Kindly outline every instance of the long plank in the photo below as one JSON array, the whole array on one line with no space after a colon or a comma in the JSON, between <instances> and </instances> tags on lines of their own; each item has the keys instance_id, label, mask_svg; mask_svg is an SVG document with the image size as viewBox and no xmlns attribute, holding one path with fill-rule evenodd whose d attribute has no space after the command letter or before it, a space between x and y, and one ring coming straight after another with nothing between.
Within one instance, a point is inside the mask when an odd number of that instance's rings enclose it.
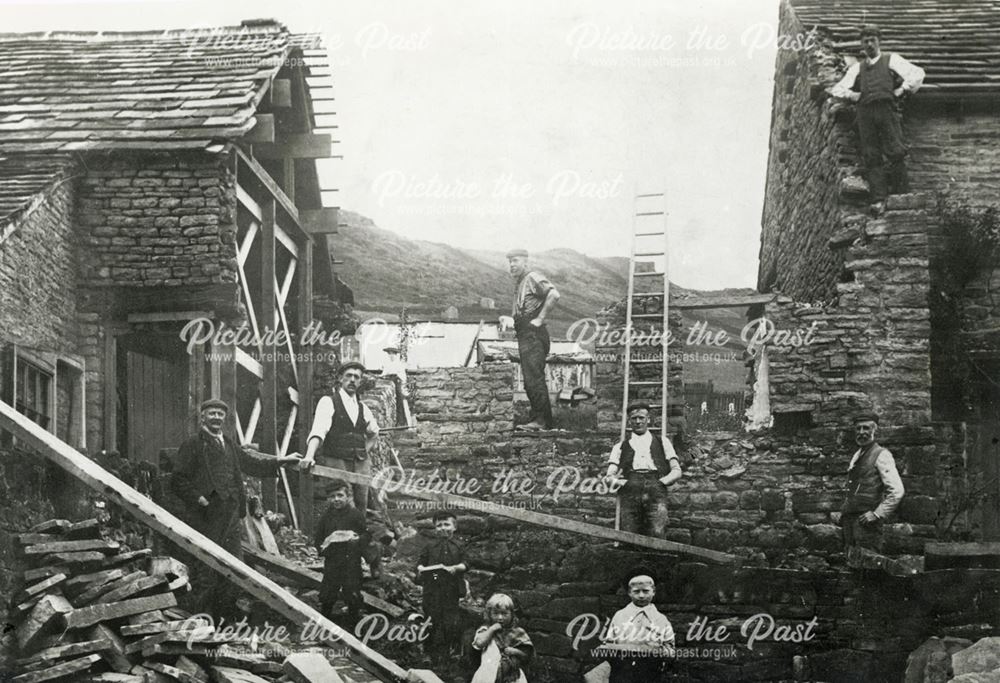
<instances>
[{"instance_id":1,"label":"long plank","mask_svg":"<svg viewBox=\"0 0 1000 683\"><path fill-rule=\"evenodd\" d=\"M11 679L11 683L38 683L68 676L72 674L88 670L101 659L100 655L92 654L84 657L59 664L50 668L20 675Z\"/></svg>"},{"instance_id":2,"label":"long plank","mask_svg":"<svg viewBox=\"0 0 1000 683\"><path fill-rule=\"evenodd\" d=\"M281 556L268 553L252 547L244 542L243 547L244 555L250 563L271 571L308 588L319 588L322 583L322 574L305 568L293 563ZM362 590L363 601L369 606L393 617L400 617L406 614L406 610Z\"/></svg>"},{"instance_id":3,"label":"long plank","mask_svg":"<svg viewBox=\"0 0 1000 683\"><path fill-rule=\"evenodd\" d=\"M295 623L313 623L330 635L324 643L336 648L347 646L351 659L374 674L402 681L407 680L407 671L394 662L369 647L278 584L252 568L170 513L17 411L6 402L0 401L0 425L24 443L37 450L43 457L126 510L141 522L164 536L256 598Z\"/></svg>"},{"instance_id":4,"label":"long plank","mask_svg":"<svg viewBox=\"0 0 1000 683\"><path fill-rule=\"evenodd\" d=\"M720 564L736 564L740 559L730 554L671 541L613 529L528 510L519 509L484 500L469 498L449 493L425 491L407 484L400 486L393 491L410 497L436 502L451 508L455 507L483 512L541 526L613 541L618 541L662 551L696 556ZM314 475L330 479L339 478L351 483L371 485L372 477L338 469L315 465L312 470Z\"/></svg>"},{"instance_id":5,"label":"long plank","mask_svg":"<svg viewBox=\"0 0 1000 683\"><path fill-rule=\"evenodd\" d=\"M73 610L62 617L67 629L81 628L94 625L103 621L117 619L144 612L176 605L176 599L172 593L164 593L164 594L109 603L98 604Z\"/></svg>"}]
</instances>

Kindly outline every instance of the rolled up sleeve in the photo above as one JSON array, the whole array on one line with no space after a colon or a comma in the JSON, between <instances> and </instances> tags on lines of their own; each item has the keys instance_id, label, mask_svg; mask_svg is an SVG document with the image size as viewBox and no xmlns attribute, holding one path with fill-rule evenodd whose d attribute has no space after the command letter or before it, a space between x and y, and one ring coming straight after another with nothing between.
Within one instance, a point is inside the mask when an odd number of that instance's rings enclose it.
<instances>
[{"instance_id":1,"label":"rolled up sleeve","mask_svg":"<svg viewBox=\"0 0 1000 683\"><path fill-rule=\"evenodd\" d=\"M318 402L316 406L312 427L309 433L309 439L315 437L324 440L332 424L332 420L334 412L334 405L332 399L328 396L324 396Z\"/></svg>"},{"instance_id":2,"label":"rolled up sleeve","mask_svg":"<svg viewBox=\"0 0 1000 683\"><path fill-rule=\"evenodd\" d=\"M905 493L903 484L895 464L894 458L889 450L883 450L876 460L876 467L886 491L882 501L874 512L879 518L884 518L891 514L899 505Z\"/></svg>"}]
</instances>

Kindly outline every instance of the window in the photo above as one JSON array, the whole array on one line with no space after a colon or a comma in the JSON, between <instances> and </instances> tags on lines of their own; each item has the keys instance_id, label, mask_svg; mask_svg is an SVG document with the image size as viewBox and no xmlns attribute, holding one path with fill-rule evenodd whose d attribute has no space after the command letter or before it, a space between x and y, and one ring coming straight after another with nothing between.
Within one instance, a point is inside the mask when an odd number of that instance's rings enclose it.
<instances>
[{"instance_id":1,"label":"window","mask_svg":"<svg viewBox=\"0 0 1000 683\"><path fill-rule=\"evenodd\" d=\"M15 408L23 414L46 429L50 429L54 410L52 403L54 398L53 383L54 376L40 367L28 361L20 354L16 361L15 386Z\"/></svg>"}]
</instances>

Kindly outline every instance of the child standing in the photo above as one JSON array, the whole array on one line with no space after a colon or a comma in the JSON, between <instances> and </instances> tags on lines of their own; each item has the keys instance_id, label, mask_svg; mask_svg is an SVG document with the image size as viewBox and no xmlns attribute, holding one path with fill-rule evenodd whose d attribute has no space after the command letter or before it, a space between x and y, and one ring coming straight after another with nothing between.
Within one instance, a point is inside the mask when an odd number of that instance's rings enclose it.
<instances>
[{"instance_id":1,"label":"child standing","mask_svg":"<svg viewBox=\"0 0 1000 683\"><path fill-rule=\"evenodd\" d=\"M460 644L459 599L465 595L465 583L464 574L467 570L464 549L454 537L457 527L456 517L451 511L439 510L433 516L436 540L421 551L417 568L417 583L423 587L422 602L424 613L431 621L427 645L429 652L444 654L447 650L456 649Z\"/></svg>"},{"instance_id":2,"label":"child standing","mask_svg":"<svg viewBox=\"0 0 1000 683\"><path fill-rule=\"evenodd\" d=\"M370 539L363 512L350 505L351 487L345 480L333 479L329 485L330 489L329 506L318 522L315 531L315 544L319 553L324 559L323 579L319 597L323 616L332 617L332 608L341 595L347 607L347 623L341 625L352 630L359 618L362 602L361 591L362 575L361 556Z\"/></svg>"},{"instance_id":3,"label":"child standing","mask_svg":"<svg viewBox=\"0 0 1000 683\"><path fill-rule=\"evenodd\" d=\"M609 645L622 647L617 656L610 659L609 679L611 683L648 683L662 679L667 658L674 647L675 635L671 624L652 602L655 596L655 580L643 568L629 573L627 586L630 603L616 612L611 621L605 641ZM636 656L628 656L631 651Z\"/></svg>"},{"instance_id":4,"label":"child standing","mask_svg":"<svg viewBox=\"0 0 1000 683\"><path fill-rule=\"evenodd\" d=\"M471 683L528 683L523 669L533 656L534 647L526 631L517 625L512 598L505 594L498 593L491 596L485 605L484 616L485 624L476 631L472 644L474 650L481 652L480 664Z\"/></svg>"}]
</instances>

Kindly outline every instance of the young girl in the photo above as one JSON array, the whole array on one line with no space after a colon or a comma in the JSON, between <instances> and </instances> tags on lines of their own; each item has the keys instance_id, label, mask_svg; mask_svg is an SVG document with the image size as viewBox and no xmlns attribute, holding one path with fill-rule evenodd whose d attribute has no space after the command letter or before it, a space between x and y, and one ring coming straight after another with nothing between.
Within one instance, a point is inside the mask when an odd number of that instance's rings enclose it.
<instances>
[{"instance_id":1,"label":"young girl","mask_svg":"<svg viewBox=\"0 0 1000 683\"><path fill-rule=\"evenodd\" d=\"M514 604L512 598L505 594L498 593L491 596L485 605L484 616L485 624L477 630L473 639L472 647L481 653L481 663L474 676L471 683L527 683L523 668L533 656L534 649L528 634L518 626L514 613Z\"/></svg>"}]
</instances>

